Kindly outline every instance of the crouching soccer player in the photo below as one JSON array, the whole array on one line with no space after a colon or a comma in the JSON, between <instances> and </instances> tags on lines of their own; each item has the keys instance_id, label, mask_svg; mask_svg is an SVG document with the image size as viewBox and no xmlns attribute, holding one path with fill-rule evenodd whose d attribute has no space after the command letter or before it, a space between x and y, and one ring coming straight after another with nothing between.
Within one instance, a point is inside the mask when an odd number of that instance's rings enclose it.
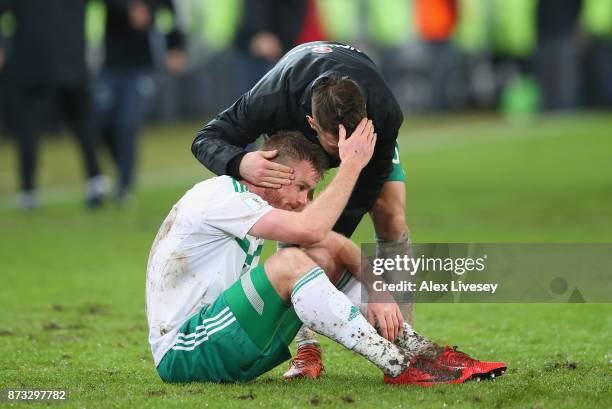
<instances>
[{"instance_id":1,"label":"crouching soccer player","mask_svg":"<svg viewBox=\"0 0 612 409\"><path fill-rule=\"evenodd\" d=\"M215 381L243 381L252 379L273 368L290 357L288 347L302 323L363 356L382 369L388 383L429 385L440 383L460 383L477 374L473 366L446 366L436 357L420 357L407 346L422 338L410 330L397 337L397 345L380 336L344 294L336 289L320 266L314 260L316 251L311 250L312 257L298 249L283 249L272 256L261 266L257 266L264 238L295 243L308 247L330 240L329 232L344 208L361 170L369 162L376 139L371 122L363 120L348 140L343 133L338 144L342 163L332 183L317 199L307 206L308 194L320 179L325 167L325 161L318 148L295 133L279 133L268 141L279 145L277 160L294 168L295 182L278 190L262 188L224 176L213 178L196 185L179 200L161 226L150 253L147 278L147 314L150 328L149 339L159 375L166 382ZM378 320L393 321L398 312L397 305L381 309Z\"/></svg>"}]
</instances>

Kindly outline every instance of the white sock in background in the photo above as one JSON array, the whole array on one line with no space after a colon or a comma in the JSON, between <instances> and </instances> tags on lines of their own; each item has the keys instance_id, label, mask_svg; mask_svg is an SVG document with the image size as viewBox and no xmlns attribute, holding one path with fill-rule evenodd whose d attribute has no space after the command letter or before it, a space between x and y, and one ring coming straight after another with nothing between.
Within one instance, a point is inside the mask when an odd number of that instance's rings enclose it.
<instances>
[{"instance_id":1,"label":"white sock in background","mask_svg":"<svg viewBox=\"0 0 612 409\"><path fill-rule=\"evenodd\" d=\"M320 346L320 344L316 337L316 333L304 325L303 324L298 332L295 337L295 341L298 348L307 345L311 345Z\"/></svg>"},{"instance_id":2,"label":"white sock in background","mask_svg":"<svg viewBox=\"0 0 612 409\"><path fill-rule=\"evenodd\" d=\"M297 315L306 326L338 342L347 348L353 350L368 359L387 374L393 376L399 375L407 367L412 354L404 352L402 349L378 335L376 331L367 321L356 306L352 304L346 296L335 288L320 267L315 267L295 283L291 295L291 300Z\"/></svg>"},{"instance_id":3,"label":"white sock in background","mask_svg":"<svg viewBox=\"0 0 612 409\"><path fill-rule=\"evenodd\" d=\"M338 289L346 295L350 302L359 308L362 314L367 316L367 308L368 296L366 291L362 283L353 277L351 277L344 287Z\"/></svg>"}]
</instances>

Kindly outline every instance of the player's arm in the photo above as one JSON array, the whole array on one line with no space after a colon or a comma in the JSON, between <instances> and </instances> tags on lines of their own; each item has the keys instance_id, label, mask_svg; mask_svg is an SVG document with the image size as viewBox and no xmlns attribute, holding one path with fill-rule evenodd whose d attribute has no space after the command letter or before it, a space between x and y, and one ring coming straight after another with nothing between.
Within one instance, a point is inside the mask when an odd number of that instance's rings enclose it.
<instances>
[{"instance_id":1,"label":"player's arm","mask_svg":"<svg viewBox=\"0 0 612 409\"><path fill-rule=\"evenodd\" d=\"M371 209L392 169L392 160L395 153L395 145L399 129L403 120L403 117L398 107L397 111L392 112L383 120L373 118L375 128L378 135L378 141L372 159L364 169L348 202L345 210L334 227L334 231L338 232L346 236L350 236L359 223L363 215Z\"/></svg>"},{"instance_id":2,"label":"player's arm","mask_svg":"<svg viewBox=\"0 0 612 409\"><path fill-rule=\"evenodd\" d=\"M191 150L195 157L206 167L217 175L228 175L238 179L244 179L258 186L276 188L280 188L282 184L289 184L293 173L292 168L267 160L274 158L278 152L273 151L269 152L258 151L247 153L244 149L247 145L253 142L273 124L281 123L284 118L278 118L285 110L285 100L279 100L279 95L284 95L284 91L271 92L280 87L273 79L264 78L250 91L242 96L230 107L224 111L206 125L198 134L192 144Z\"/></svg>"},{"instance_id":3,"label":"player's arm","mask_svg":"<svg viewBox=\"0 0 612 409\"><path fill-rule=\"evenodd\" d=\"M339 217L346 204L361 171L371 158L376 142L376 134L374 134L372 122L364 118L348 140L344 126L340 128L339 150L341 162L336 175L328 187L310 204L301 212L291 212L278 209L274 209L258 220L248 233L258 237L307 246L323 240Z\"/></svg>"}]
</instances>

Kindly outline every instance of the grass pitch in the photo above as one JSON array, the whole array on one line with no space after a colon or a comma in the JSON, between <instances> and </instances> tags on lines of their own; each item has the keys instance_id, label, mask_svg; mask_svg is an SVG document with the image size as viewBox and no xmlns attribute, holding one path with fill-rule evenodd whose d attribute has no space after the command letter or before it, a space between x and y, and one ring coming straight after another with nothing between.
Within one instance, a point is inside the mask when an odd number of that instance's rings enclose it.
<instances>
[{"instance_id":1,"label":"grass pitch","mask_svg":"<svg viewBox=\"0 0 612 409\"><path fill-rule=\"evenodd\" d=\"M139 191L132 206L123 210L111 204L97 213L86 212L81 203L80 166L73 143L65 138L48 141L41 151L42 208L28 215L14 209L14 155L9 145L0 143L0 359L0 388L69 389L68 407L339 407L608 408L612 406L612 304L451 305L417 305L416 329L441 342L454 344L481 359L500 359L509 363L509 371L497 381L422 389L383 385L381 373L364 360L329 341L323 341L327 375L318 381L283 382L280 378L284 365L252 382L234 385L199 384L166 385L157 378L150 354L144 310L144 277L149 247L160 224L173 203L193 184L208 175L189 153L189 145L200 124L186 124L148 129L142 145ZM546 117L523 123L509 123L497 118L460 118L407 119L400 140L403 163L408 175L407 217L415 242L612 242L612 119L609 115L585 114L568 117ZM353 238L358 242L372 242L372 224L366 219ZM21 406L0 401L0 406Z\"/></svg>"}]
</instances>

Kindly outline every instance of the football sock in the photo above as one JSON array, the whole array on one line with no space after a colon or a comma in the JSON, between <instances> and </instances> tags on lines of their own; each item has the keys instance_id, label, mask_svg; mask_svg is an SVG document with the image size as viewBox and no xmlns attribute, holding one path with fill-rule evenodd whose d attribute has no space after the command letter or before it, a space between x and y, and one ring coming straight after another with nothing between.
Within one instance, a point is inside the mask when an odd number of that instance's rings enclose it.
<instances>
[{"instance_id":1,"label":"football sock","mask_svg":"<svg viewBox=\"0 0 612 409\"><path fill-rule=\"evenodd\" d=\"M358 307L362 313L362 314L366 314L367 310L368 294L361 282L356 279L351 275L351 277L342 288L338 288L341 292L345 294L352 304Z\"/></svg>"},{"instance_id":2,"label":"football sock","mask_svg":"<svg viewBox=\"0 0 612 409\"><path fill-rule=\"evenodd\" d=\"M409 354L422 356L429 359L435 360L444 352L444 348L432 341L422 336L413 330L411 326L406 322L404 322L403 327L398 336L395 342L395 344L401 347Z\"/></svg>"},{"instance_id":3,"label":"football sock","mask_svg":"<svg viewBox=\"0 0 612 409\"><path fill-rule=\"evenodd\" d=\"M387 374L393 376L399 375L407 367L412 354L407 353L397 346L380 336L361 314L356 306L352 304L346 296L336 289L320 267L315 267L298 280L294 285L291 295L291 301L300 320L308 327L338 342L347 348L359 353L377 366Z\"/></svg>"},{"instance_id":4,"label":"football sock","mask_svg":"<svg viewBox=\"0 0 612 409\"><path fill-rule=\"evenodd\" d=\"M376 258L387 258L391 259L396 257L396 255L406 255L413 257L412 243L407 233L405 233L397 240L393 240L387 241L376 238ZM385 273L387 283L398 283L402 281L414 281L415 276L401 270L393 270ZM407 300L411 302L398 302L399 307L405 321L411 325L413 324L414 306L413 300Z\"/></svg>"},{"instance_id":5,"label":"football sock","mask_svg":"<svg viewBox=\"0 0 612 409\"><path fill-rule=\"evenodd\" d=\"M344 293L355 306L359 307L362 314L365 314L364 305L362 302L362 297L367 297L367 294L362 294L362 287L360 282L354 279L350 272L347 269L335 285L338 290ZM313 345L320 346L316 333L305 326L302 326L295 337L295 341L298 348L307 345Z\"/></svg>"},{"instance_id":6,"label":"football sock","mask_svg":"<svg viewBox=\"0 0 612 409\"><path fill-rule=\"evenodd\" d=\"M295 341L298 348L307 345L313 345L320 346L320 344L316 337L316 333L304 325L303 325L298 332L295 337Z\"/></svg>"}]
</instances>

